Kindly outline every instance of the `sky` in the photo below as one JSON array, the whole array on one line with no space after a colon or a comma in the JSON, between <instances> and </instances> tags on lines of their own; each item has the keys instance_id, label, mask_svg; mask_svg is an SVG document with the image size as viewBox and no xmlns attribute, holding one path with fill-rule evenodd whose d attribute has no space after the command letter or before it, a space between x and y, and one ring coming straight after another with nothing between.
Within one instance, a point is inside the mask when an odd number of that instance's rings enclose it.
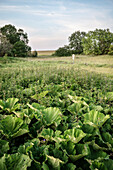
<instances>
[{"instance_id":1,"label":"sky","mask_svg":"<svg viewBox=\"0 0 113 170\"><path fill-rule=\"evenodd\" d=\"M83 31L87 32L91 30L95 30L96 28L101 29L105 29L109 28L112 33L113 31L113 0L0 0L0 27L2 27L8 24L10 24L14 25L17 29L21 28L22 29L28 34L29 44L31 46L32 50L55 50L68 44L69 43L68 39L70 35L76 31Z\"/></svg>"}]
</instances>

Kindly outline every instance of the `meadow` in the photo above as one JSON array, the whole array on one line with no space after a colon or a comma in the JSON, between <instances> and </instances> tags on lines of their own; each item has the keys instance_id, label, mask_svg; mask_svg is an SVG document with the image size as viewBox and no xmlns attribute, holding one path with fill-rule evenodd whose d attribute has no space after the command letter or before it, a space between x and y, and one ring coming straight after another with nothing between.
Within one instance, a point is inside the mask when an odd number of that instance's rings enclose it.
<instances>
[{"instance_id":1,"label":"meadow","mask_svg":"<svg viewBox=\"0 0 113 170\"><path fill-rule=\"evenodd\" d=\"M105 56L90 56L76 55L74 65L71 57L48 57L26 58L0 58L0 146L1 150L0 155L0 164L1 170L7 169L10 170L14 169L18 170L20 169L24 170L29 169L58 170L67 168L67 170L84 170L88 169L111 170L113 169L113 95L113 56L103 55Z\"/></svg>"}]
</instances>

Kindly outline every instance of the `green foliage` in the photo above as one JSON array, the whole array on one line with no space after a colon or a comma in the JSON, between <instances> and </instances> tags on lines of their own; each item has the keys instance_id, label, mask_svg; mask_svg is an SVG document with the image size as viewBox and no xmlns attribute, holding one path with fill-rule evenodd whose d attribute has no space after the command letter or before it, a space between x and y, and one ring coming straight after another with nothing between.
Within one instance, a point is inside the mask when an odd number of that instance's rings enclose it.
<instances>
[{"instance_id":1,"label":"green foliage","mask_svg":"<svg viewBox=\"0 0 113 170\"><path fill-rule=\"evenodd\" d=\"M1 42L0 49L2 49L0 53L1 56L4 56L5 53L9 53L7 54L11 56L14 55L12 56L22 57L26 57L29 51L31 51L31 47L28 46L28 37L27 33L23 33L25 32L21 29L18 29L17 31L16 27L10 24L8 25L6 25L0 28L1 36L0 38L2 43Z\"/></svg>"},{"instance_id":2,"label":"green foliage","mask_svg":"<svg viewBox=\"0 0 113 170\"><path fill-rule=\"evenodd\" d=\"M60 48L56 50L54 55L57 56L70 56L72 53L68 45L67 47L66 44L64 47L60 47Z\"/></svg>"},{"instance_id":3,"label":"green foliage","mask_svg":"<svg viewBox=\"0 0 113 170\"><path fill-rule=\"evenodd\" d=\"M28 42L28 37L26 33L23 33L25 32L21 29L18 29L17 31L16 27L10 24L8 25L3 26L1 29L0 28L2 34L5 36L6 36L7 40L10 40L8 41L12 44L14 44L19 41L23 41L26 45Z\"/></svg>"},{"instance_id":4,"label":"green foliage","mask_svg":"<svg viewBox=\"0 0 113 170\"><path fill-rule=\"evenodd\" d=\"M109 52L108 53L109 55L113 55L113 46L112 44L109 48Z\"/></svg>"},{"instance_id":5,"label":"green foliage","mask_svg":"<svg viewBox=\"0 0 113 170\"><path fill-rule=\"evenodd\" d=\"M69 38L69 45L67 46L61 47L56 51L55 55L58 56L68 56L72 54L81 54L83 53L87 55L101 55L110 53L108 54L112 55L113 53L113 49L111 44L113 43L113 33L108 30L110 29L96 29L93 31L89 31L88 33L84 32L76 31L74 33L73 32Z\"/></svg>"},{"instance_id":6,"label":"green foliage","mask_svg":"<svg viewBox=\"0 0 113 170\"><path fill-rule=\"evenodd\" d=\"M5 36L1 35L0 40L1 40L0 47L0 56L2 57L6 54L11 55L11 50L13 46L12 45L7 39ZM5 57L5 59L6 59L6 58Z\"/></svg>"},{"instance_id":7,"label":"green foliage","mask_svg":"<svg viewBox=\"0 0 113 170\"><path fill-rule=\"evenodd\" d=\"M14 56L19 57L26 57L28 53L31 49L30 47L26 45L23 41L17 41L13 46L13 47L12 51Z\"/></svg>"},{"instance_id":8,"label":"green foliage","mask_svg":"<svg viewBox=\"0 0 113 170\"><path fill-rule=\"evenodd\" d=\"M73 67L62 67L58 65L58 67L54 66L50 66L50 63L46 62L42 65L38 61L37 65L35 60L30 66L28 62L22 62L11 64L0 72L1 81L0 88L1 88L0 95L1 98L0 103L0 168L9 170L16 169L40 169L48 170L51 169L66 169L70 170L79 169L112 169L113 149L113 114L112 116L113 108L113 102L112 98L113 88L113 79L105 76L86 72L74 69Z\"/></svg>"},{"instance_id":9,"label":"green foliage","mask_svg":"<svg viewBox=\"0 0 113 170\"><path fill-rule=\"evenodd\" d=\"M58 108L54 108L50 107L43 110L43 116L44 124L48 125L48 126L52 124L55 124L53 125L58 126L60 123L61 119L61 115L62 115L59 109Z\"/></svg>"},{"instance_id":10,"label":"green foliage","mask_svg":"<svg viewBox=\"0 0 113 170\"><path fill-rule=\"evenodd\" d=\"M68 142L69 140L72 141L74 143L78 143L81 139L85 137L86 135L83 131L79 129L74 128L72 129L67 130L64 132L64 136L67 140Z\"/></svg>"},{"instance_id":11,"label":"green foliage","mask_svg":"<svg viewBox=\"0 0 113 170\"><path fill-rule=\"evenodd\" d=\"M6 154L9 149L9 142L5 141L7 140L1 140L0 138L0 149L1 147L0 157L4 155L5 152Z\"/></svg>"},{"instance_id":12,"label":"green foliage","mask_svg":"<svg viewBox=\"0 0 113 170\"><path fill-rule=\"evenodd\" d=\"M21 170L26 170L28 166L29 167L31 164L31 158L30 160L29 156L23 154L15 153L17 154L8 155L4 155L0 160L0 164L1 170L5 170L5 169L9 170L14 169L18 170L23 169Z\"/></svg>"},{"instance_id":13,"label":"green foliage","mask_svg":"<svg viewBox=\"0 0 113 170\"><path fill-rule=\"evenodd\" d=\"M107 120L108 119L111 117L108 115L105 116L104 114L94 110L92 110L88 113L84 114L84 123L87 124L91 125L92 126L98 128L96 127L101 127Z\"/></svg>"},{"instance_id":14,"label":"green foliage","mask_svg":"<svg viewBox=\"0 0 113 170\"><path fill-rule=\"evenodd\" d=\"M86 33L85 32L75 31L74 34L73 32L69 38L69 45L72 52L72 53L77 54L81 54L83 52L82 39L85 37Z\"/></svg>"},{"instance_id":15,"label":"green foliage","mask_svg":"<svg viewBox=\"0 0 113 170\"><path fill-rule=\"evenodd\" d=\"M17 98L8 98L6 101L0 100L0 107L1 109L10 113L15 111L17 108L18 110L19 104L17 104L18 100Z\"/></svg>"},{"instance_id":16,"label":"green foliage","mask_svg":"<svg viewBox=\"0 0 113 170\"><path fill-rule=\"evenodd\" d=\"M8 116L0 121L0 131L2 134L3 135L7 137L5 138L9 138L8 139L17 137L29 132L27 125L25 124L24 123L22 119L14 117L10 115L11 116Z\"/></svg>"},{"instance_id":17,"label":"green foliage","mask_svg":"<svg viewBox=\"0 0 113 170\"><path fill-rule=\"evenodd\" d=\"M89 31L83 39L82 38L83 50L84 54L89 54L98 55L107 54L109 50L109 48L111 44L113 41L113 33L110 32L109 29L104 30L100 29L97 29L93 31Z\"/></svg>"}]
</instances>

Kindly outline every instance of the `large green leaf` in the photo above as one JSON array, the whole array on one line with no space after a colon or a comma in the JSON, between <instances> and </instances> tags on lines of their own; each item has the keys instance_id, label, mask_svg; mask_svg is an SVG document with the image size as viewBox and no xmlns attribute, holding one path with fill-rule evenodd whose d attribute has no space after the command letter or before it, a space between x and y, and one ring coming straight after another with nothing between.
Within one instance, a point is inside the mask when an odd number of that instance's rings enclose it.
<instances>
[{"instance_id":1,"label":"large green leaf","mask_svg":"<svg viewBox=\"0 0 113 170\"><path fill-rule=\"evenodd\" d=\"M45 108L45 107L37 103L32 103L32 104L31 106L28 102L27 106L28 105L30 109L28 110L31 111L30 118L32 119L35 115L35 117L37 120L41 120L43 116L42 112Z\"/></svg>"},{"instance_id":2,"label":"large green leaf","mask_svg":"<svg viewBox=\"0 0 113 170\"><path fill-rule=\"evenodd\" d=\"M68 162L68 157L66 152L65 151L60 149L60 144L59 147L55 145L55 148L53 150L53 155L56 159L57 158L66 163Z\"/></svg>"},{"instance_id":3,"label":"large green leaf","mask_svg":"<svg viewBox=\"0 0 113 170\"><path fill-rule=\"evenodd\" d=\"M113 137L109 134L111 133L105 132L102 133L102 138L108 146L110 149L111 147L113 152Z\"/></svg>"},{"instance_id":4,"label":"large green leaf","mask_svg":"<svg viewBox=\"0 0 113 170\"><path fill-rule=\"evenodd\" d=\"M76 165L73 164L73 163L69 163L65 165L64 168L64 169L69 170L75 170L76 169Z\"/></svg>"},{"instance_id":5,"label":"large green leaf","mask_svg":"<svg viewBox=\"0 0 113 170\"><path fill-rule=\"evenodd\" d=\"M55 158L52 156L47 155L48 163L55 169L61 170L60 169L60 164L63 164L64 162L57 158Z\"/></svg>"},{"instance_id":6,"label":"large green leaf","mask_svg":"<svg viewBox=\"0 0 113 170\"><path fill-rule=\"evenodd\" d=\"M66 153L69 155L75 155L76 154L75 143L74 143L71 141L65 141L61 143L61 147L64 152L66 149Z\"/></svg>"},{"instance_id":7,"label":"large green leaf","mask_svg":"<svg viewBox=\"0 0 113 170\"><path fill-rule=\"evenodd\" d=\"M87 135L80 129L75 128L67 130L64 132L64 137L69 141L71 141L75 143L78 143L81 139L85 137Z\"/></svg>"},{"instance_id":8,"label":"large green leaf","mask_svg":"<svg viewBox=\"0 0 113 170\"><path fill-rule=\"evenodd\" d=\"M5 108L5 102L2 100L0 100L0 108L3 109Z\"/></svg>"},{"instance_id":9,"label":"large green leaf","mask_svg":"<svg viewBox=\"0 0 113 170\"><path fill-rule=\"evenodd\" d=\"M111 117L108 115L105 116L103 113L101 113L95 110L91 110L90 112L83 115L84 117L84 124L88 124L95 127L100 127Z\"/></svg>"},{"instance_id":10,"label":"large green leaf","mask_svg":"<svg viewBox=\"0 0 113 170\"><path fill-rule=\"evenodd\" d=\"M43 170L49 170L49 167L47 166L48 165L43 162L42 167Z\"/></svg>"},{"instance_id":11,"label":"large green leaf","mask_svg":"<svg viewBox=\"0 0 113 170\"><path fill-rule=\"evenodd\" d=\"M32 160L33 160L38 163L41 163L46 161L47 159L46 155L50 154L49 153L49 149L48 151L49 145L46 145L42 144L44 145L39 145L39 141L38 144L36 140L34 143L33 141L33 147L31 147L29 151L30 151L30 153Z\"/></svg>"},{"instance_id":12,"label":"large green leaf","mask_svg":"<svg viewBox=\"0 0 113 170\"><path fill-rule=\"evenodd\" d=\"M39 139L35 138L27 142L23 145L20 145L18 149L18 152L22 154L28 154L28 153L32 154L31 150L32 150L33 147L38 146L39 146L40 142Z\"/></svg>"},{"instance_id":13,"label":"large green leaf","mask_svg":"<svg viewBox=\"0 0 113 170\"><path fill-rule=\"evenodd\" d=\"M19 104L15 104L20 100L16 98L8 98L6 101L0 100L0 108L3 110L5 110L9 112L10 113L16 110L20 105Z\"/></svg>"},{"instance_id":14,"label":"large green leaf","mask_svg":"<svg viewBox=\"0 0 113 170\"><path fill-rule=\"evenodd\" d=\"M53 125L58 126L60 123L61 119L61 115L62 115L59 109L58 108L54 108L50 107L48 108L47 108L42 111L43 115L44 124L50 126L48 125L55 124Z\"/></svg>"},{"instance_id":15,"label":"large green leaf","mask_svg":"<svg viewBox=\"0 0 113 170\"><path fill-rule=\"evenodd\" d=\"M4 140L0 140L0 157L4 155L6 152L7 154L7 152L9 149L9 142L8 142Z\"/></svg>"},{"instance_id":16,"label":"large green leaf","mask_svg":"<svg viewBox=\"0 0 113 170\"><path fill-rule=\"evenodd\" d=\"M87 103L83 100L82 101L82 97L68 95L68 97L74 102L70 107L69 105L67 109L73 114L78 113L79 113L79 114L83 112L87 113L89 111L89 107Z\"/></svg>"},{"instance_id":17,"label":"large green leaf","mask_svg":"<svg viewBox=\"0 0 113 170\"><path fill-rule=\"evenodd\" d=\"M43 137L43 138L47 140L45 141L54 141L59 143L60 142L65 141L65 139L64 139L62 134L61 136L61 131L57 130L55 132L51 129L50 128L46 129L44 128L41 132L39 135L38 133L38 137Z\"/></svg>"},{"instance_id":18,"label":"large green leaf","mask_svg":"<svg viewBox=\"0 0 113 170\"><path fill-rule=\"evenodd\" d=\"M99 149L92 147L94 146L88 146L90 147L90 151L88 155L87 156L88 161L89 160L93 160L98 159L101 160L110 158L109 157L109 155L105 152L101 150L97 150Z\"/></svg>"},{"instance_id":19,"label":"large green leaf","mask_svg":"<svg viewBox=\"0 0 113 170\"><path fill-rule=\"evenodd\" d=\"M39 136L37 137L42 137L47 140L52 140L54 132L52 129L48 128L49 129L43 129L41 133L37 135Z\"/></svg>"},{"instance_id":20,"label":"large green leaf","mask_svg":"<svg viewBox=\"0 0 113 170\"><path fill-rule=\"evenodd\" d=\"M89 154L90 151L89 148L88 144L77 144L76 148L77 152L77 155L69 155L69 156L72 161L73 162L78 161L76 160L80 159L85 156Z\"/></svg>"},{"instance_id":21,"label":"large green leaf","mask_svg":"<svg viewBox=\"0 0 113 170\"><path fill-rule=\"evenodd\" d=\"M17 154L8 155L4 155L0 160L0 170L21 170L19 169L23 170L27 170L27 166L28 168L31 164L31 158L30 160L29 156L23 154L15 153Z\"/></svg>"},{"instance_id":22,"label":"large green leaf","mask_svg":"<svg viewBox=\"0 0 113 170\"><path fill-rule=\"evenodd\" d=\"M12 137L14 138L22 135L29 132L28 127L26 124L24 124L23 120L19 118L15 117L14 118L11 114L10 116L8 116L0 121L0 130L2 133L4 135L8 138Z\"/></svg>"},{"instance_id":23,"label":"large green leaf","mask_svg":"<svg viewBox=\"0 0 113 170\"><path fill-rule=\"evenodd\" d=\"M104 170L113 170L113 160L109 159L104 160L100 161L102 160L96 160L90 161L91 166L90 167L91 170L97 170L95 169Z\"/></svg>"},{"instance_id":24,"label":"large green leaf","mask_svg":"<svg viewBox=\"0 0 113 170\"><path fill-rule=\"evenodd\" d=\"M61 113L59 109L58 108L48 107L50 108L46 108L43 106L38 105L40 104L35 103L31 104L33 105L27 104L30 108L31 109L32 109L37 120L38 120L40 119L43 123L45 126L50 126L48 125L55 124L53 125L58 126L60 123L62 114Z\"/></svg>"}]
</instances>

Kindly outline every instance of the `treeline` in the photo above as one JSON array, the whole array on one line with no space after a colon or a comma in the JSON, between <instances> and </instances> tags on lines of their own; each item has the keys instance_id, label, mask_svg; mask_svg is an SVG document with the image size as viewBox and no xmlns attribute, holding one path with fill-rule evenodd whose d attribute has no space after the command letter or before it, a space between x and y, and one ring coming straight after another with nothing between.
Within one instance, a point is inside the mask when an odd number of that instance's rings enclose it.
<instances>
[{"instance_id":1,"label":"treeline","mask_svg":"<svg viewBox=\"0 0 113 170\"><path fill-rule=\"evenodd\" d=\"M31 48L32 47L28 46L28 42L29 42L27 33L25 33L23 29L16 29L16 27L10 24L8 25L6 25L0 28L0 55L1 57L5 56L22 57L28 57L26 56L36 57L37 55L35 51L35 53L31 53Z\"/></svg>"},{"instance_id":2,"label":"treeline","mask_svg":"<svg viewBox=\"0 0 113 170\"><path fill-rule=\"evenodd\" d=\"M108 29L96 29L93 31L89 31L88 33L84 32L76 31L73 33L71 35L68 39L69 39L69 44L64 46L65 47L59 47L61 48L57 49L54 55L57 56L69 56L73 54L78 54L95 55L101 55L108 54L113 55L113 33Z\"/></svg>"}]
</instances>

